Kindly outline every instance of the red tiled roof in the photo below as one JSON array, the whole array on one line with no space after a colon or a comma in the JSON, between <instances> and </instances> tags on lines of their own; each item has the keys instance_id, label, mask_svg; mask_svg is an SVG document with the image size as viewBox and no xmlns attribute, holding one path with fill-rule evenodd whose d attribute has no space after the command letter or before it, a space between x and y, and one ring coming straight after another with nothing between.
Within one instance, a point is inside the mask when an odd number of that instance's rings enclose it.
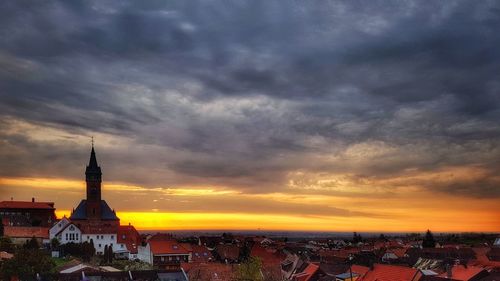
<instances>
[{"instance_id":1,"label":"red tiled roof","mask_svg":"<svg viewBox=\"0 0 500 281\"><path fill-rule=\"evenodd\" d=\"M237 267L231 264L209 263L182 263L181 266L186 272L188 275L190 280L196 280L219 281L229 281L234 280L235 271Z\"/></svg>"},{"instance_id":2,"label":"red tiled roof","mask_svg":"<svg viewBox=\"0 0 500 281\"><path fill-rule=\"evenodd\" d=\"M191 245L192 253L193 251L192 260L194 262L207 262L213 259L213 257L211 253L207 248L206 246L195 245Z\"/></svg>"},{"instance_id":3,"label":"red tiled roof","mask_svg":"<svg viewBox=\"0 0 500 281\"><path fill-rule=\"evenodd\" d=\"M190 251L186 249L182 243L178 243L177 241L173 239L167 240L156 240L152 239L154 240L149 240L148 243L150 244L151 252L155 255L169 254L188 255Z\"/></svg>"},{"instance_id":4,"label":"red tiled roof","mask_svg":"<svg viewBox=\"0 0 500 281\"><path fill-rule=\"evenodd\" d=\"M0 209L54 209L54 203L52 202L42 202L22 201L4 201L0 202Z\"/></svg>"},{"instance_id":5,"label":"red tiled roof","mask_svg":"<svg viewBox=\"0 0 500 281\"><path fill-rule=\"evenodd\" d=\"M279 264L287 257L282 254L281 254L274 249L270 249L262 247L261 245L256 243L253 246L250 254L251 256L260 258L263 264Z\"/></svg>"},{"instance_id":6,"label":"red tiled roof","mask_svg":"<svg viewBox=\"0 0 500 281\"><path fill-rule=\"evenodd\" d=\"M359 265L354 264L353 266L352 264L352 272L355 273L360 274L358 275L363 276L369 269L369 267L367 267Z\"/></svg>"},{"instance_id":7,"label":"red tiled roof","mask_svg":"<svg viewBox=\"0 0 500 281\"><path fill-rule=\"evenodd\" d=\"M407 249L403 248L395 248L387 250L387 252L391 252L399 258L403 258L405 255L407 251Z\"/></svg>"},{"instance_id":8,"label":"red tiled roof","mask_svg":"<svg viewBox=\"0 0 500 281\"><path fill-rule=\"evenodd\" d=\"M406 281L419 280L421 273L416 269L407 267L391 265L379 264L375 264L372 269L368 270L365 274L358 279L358 281Z\"/></svg>"},{"instance_id":9,"label":"red tiled roof","mask_svg":"<svg viewBox=\"0 0 500 281\"><path fill-rule=\"evenodd\" d=\"M49 228L47 227L33 227L11 226L4 226L4 235L7 236L15 238L31 238L31 237L47 239L49 238Z\"/></svg>"},{"instance_id":10,"label":"red tiled roof","mask_svg":"<svg viewBox=\"0 0 500 281\"><path fill-rule=\"evenodd\" d=\"M468 262L468 266L475 266L482 267L486 269L496 269L494 270L500 269L500 261L492 261L485 255L490 251L490 247L480 247L478 248L472 248L476 255L476 259L475 260L471 260Z\"/></svg>"},{"instance_id":11,"label":"red tiled roof","mask_svg":"<svg viewBox=\"0 0 500 281\"><path fill-rule=\"evenodd\" d=\"M238 260L239 258L240 250L238 246L236 245L217 245L216 250L219 255L222 259L234 260Z\"/></svg>"},{"instance_id":12,"label":"red tiled roof","mask_svg":"<svg viewBox=\"0 0 500 281\"><path fill-rule=\"evenodd\" d=\"M300 281L309 281L313 276L319 269L319 265L313 264L314 263L309 263L307 267L301 272L296 274L293 276L293 280Z\"/></svg>"},{"instance_id":13,"label":"red tiled roof","mask_svg":"<svg viewBox=\"0 0 500 281\"><path fill-rule=\"evenodd\" d=\"M139 233L137 231L134 226L130 225L120 225L118 229L117 242L117 243L126 245L127 249L130 253L134 254L138 253L138 246L141 242L141 238Z\"/></svg>"},{"instance_id":14,"label":"red tiled roof","mask_svg":"<svg viewBox=\"0 0 500 281\"><path fill-rule=\"evenodd\" d=\"M469 280L483 271L484 271L484 269L479 267L472 266L468 266L466 267L462 265L456 265L451 268L452 276L451 274L451 279L456 280L467 281ZM447 277L447 272L440 274L439 277Z\"/></svg>"},{"instance_id":15,"label":"red tiled roof","mask_svg":"<svg viewBox=\"0 0 500 281\"><path fill-rule=\"evenodd\" d=\"M13 256L13 254L5 252L6 251L1 251L0 254L0 261L2 260L11 259Z\"/></svg>"}]
</instances>

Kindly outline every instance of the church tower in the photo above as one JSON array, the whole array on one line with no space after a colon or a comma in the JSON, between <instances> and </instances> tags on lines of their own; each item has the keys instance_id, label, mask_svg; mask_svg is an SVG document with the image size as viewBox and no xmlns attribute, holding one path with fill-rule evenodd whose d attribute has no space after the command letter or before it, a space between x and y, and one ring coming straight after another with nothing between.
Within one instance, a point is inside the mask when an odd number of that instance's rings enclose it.
<instances>
[{"instance_id":1,"label":"church tower","mask_svg":"<svg viewBox=\"0 0 500 281\"><path fill-rule=\"evenodd\" d=\"M87 218L92 219L90 218L101 219L101 179L102 175L101 170L97 163L96 156L93 144L92 143L92 148L89 163L87 167L85 172L86 180L86 187L87 199L86 210Z\"/></svg>"}]
</instances>

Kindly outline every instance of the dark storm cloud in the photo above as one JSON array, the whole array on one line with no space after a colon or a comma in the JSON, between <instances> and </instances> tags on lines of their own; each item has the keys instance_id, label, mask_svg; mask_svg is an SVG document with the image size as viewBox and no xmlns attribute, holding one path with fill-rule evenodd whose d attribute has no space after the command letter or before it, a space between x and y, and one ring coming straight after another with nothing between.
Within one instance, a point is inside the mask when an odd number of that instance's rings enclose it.
<instances>
[{"instance_id":1,"label":"dark storm cloud","mask_svg":"<svg viewBox=\"0 0 500 281\"><path fill-rule=\"evenodd\" d=\"M116 148L109 153L109 159L119 160L109 172L109 178L143 184L209 184L238 187L253 193L283 189L288 173L298 170L313 172L350 173L365 177L396 175L407 169L427 170L445 166L480 164L493 172L500 142L500 81L500 56L499 51L500 6L495 1L456 1L420 3L416 1L332 1L321 3L273 1L200 1L102 2L13 1L0 3L0 115L82 135L100 132L133 141L142 154ZM48 157L44 151L54 151L58 144L40 142L7 130L4 123L1 133L3 141L20 153L2 151L12 159L3 169L4 175L39 174L27 163L41 161ZM375 142L390 148L385 154L354 161L351 153L356 146ZM43 171L58 176L75 176L75 172L60 168L74 157L60 155ZM484 184L466 185L475 196L497 196L488 176ZM138 166L144 168L144 175L124 175L121 171ZM450 187L429 186L449 193L467 188L455 185ZM60 151L71 155L71 144L60 144Z\"/></svg>"}]
</instances>

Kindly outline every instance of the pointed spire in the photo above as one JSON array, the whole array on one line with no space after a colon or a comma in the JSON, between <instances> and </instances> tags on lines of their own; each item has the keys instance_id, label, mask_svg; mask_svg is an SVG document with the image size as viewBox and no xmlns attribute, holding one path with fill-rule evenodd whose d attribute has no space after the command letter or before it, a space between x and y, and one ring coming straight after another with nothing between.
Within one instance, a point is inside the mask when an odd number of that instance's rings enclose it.
<instances>
[{"instance_id":1,"label":"pointed spire","mask_svg":"<svg viewBox=\"0 0 500 281\"><path fill-rule=\"evenodd\" d=\"M91 153L88 167L91 168L98 168L97 159L96 161L96 156L93 144L92 146Z\"/></svg>"}]
</instances>

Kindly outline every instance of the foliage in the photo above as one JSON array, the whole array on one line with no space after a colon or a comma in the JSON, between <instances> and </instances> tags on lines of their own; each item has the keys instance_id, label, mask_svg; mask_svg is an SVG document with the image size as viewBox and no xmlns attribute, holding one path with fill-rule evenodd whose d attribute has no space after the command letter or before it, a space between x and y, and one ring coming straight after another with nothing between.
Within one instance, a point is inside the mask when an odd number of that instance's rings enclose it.
<instances>
[{"instance_id":1,"label":"foliage","mask_svg":"<svg viewBox=\"0 0 500 281\"><path fill-rule=\"evenodd\" d=\"M72 243L74 242L64 244L59 247L59 248L63 255L69 255L81 258L83 261L88 262L93 257L95 253L95 249L93 246L93 244L85 241L86 242L80 243Z\"/></svg>"},{"instance_id":2,"label":"foliage","mask_svg":"<svg viewBox=\"0 0 500 281\"><path fill-rule=\"evenodd\" d=\"M6 236L0 238L0 251L11 252L9 253L13 252L14 248L14 246L10 237Z\"/></svg>"},{"instance_id":3,"label":"foliage","mask_svg":"<svg viewBox=\"0 0 500 281\"><path fill-rule=\"evenodd\" d=\"M60 243L58 239L54 237L55 238L51 239L51 248L52 250L56 250L60 245Z\"/></svg>"},{"instance_id":4,"label":"foliage","mask_svg":"<svg viewBox=\"0 0 500 281\"><path fill-rule=\"evenodd\" d=\"M357 234L355 231L353 234L353 243L356 244L360 242L362 242L362 238L360 234Z\"/></svg>"},{"instance_id":5,"label":"foliage","mask_svg":"<svg viewBox=\"0 0 500 281\"><path fill-rule=\"evenodd\" d=\"M250 257L250 258L245 261L246 262L241 263L237 271L236 276L236 280L243 281L261 281L263 280L262 269L262 263L260 259L255 257Z\"/></svg>"},{"instance_id":6,"label":"foliage","mask_svg":"<svg viewBox=\"0 0 500 281\"><path fill-rule=\"evenodd\" d=\"M4 280L9 280L11 277L16 276L21 280L35 280L37 273L45 279L52 279L52 277L55 272L55 263L48 255L39 249L21 248L16 252L12 258L3 262L1 269L1 275Z\"/></svg>"},{"instance_id":7,"label":"foliage","mask_svg":"<svg viewBox=\"0 0 500 281\"><path fill-rule=\"evenodd\" d=\"M28 249L34 249L32 250L40 249L40 246L36 238L34 237L33 236L30 240L26 241L26 242L23 246L23 248Z\"/></svg>"},{"instance_id":8,"label":"foliage","mask_svg":"<svg viewBox=\"0 0 500 281\"><path fill-rule=\"evenodd\" d=\"M133 260L114 260L111 264L112 267L122 270L127 271L132 270L149 270L153 269L153 266L147 263L143 262L139 260L131 261Z\"/></svg>"},{"instance_id":9,"label":"foliage","mask_svg":"<svg viewBox=\"0 0 500 281\"><path fill-rule=\"evenodd\" d=\"M430 230L427 230L426 234L423 240L422 245L423 248L435 248L436 244L434 237Z\"/></svg>"}]
</instances>

